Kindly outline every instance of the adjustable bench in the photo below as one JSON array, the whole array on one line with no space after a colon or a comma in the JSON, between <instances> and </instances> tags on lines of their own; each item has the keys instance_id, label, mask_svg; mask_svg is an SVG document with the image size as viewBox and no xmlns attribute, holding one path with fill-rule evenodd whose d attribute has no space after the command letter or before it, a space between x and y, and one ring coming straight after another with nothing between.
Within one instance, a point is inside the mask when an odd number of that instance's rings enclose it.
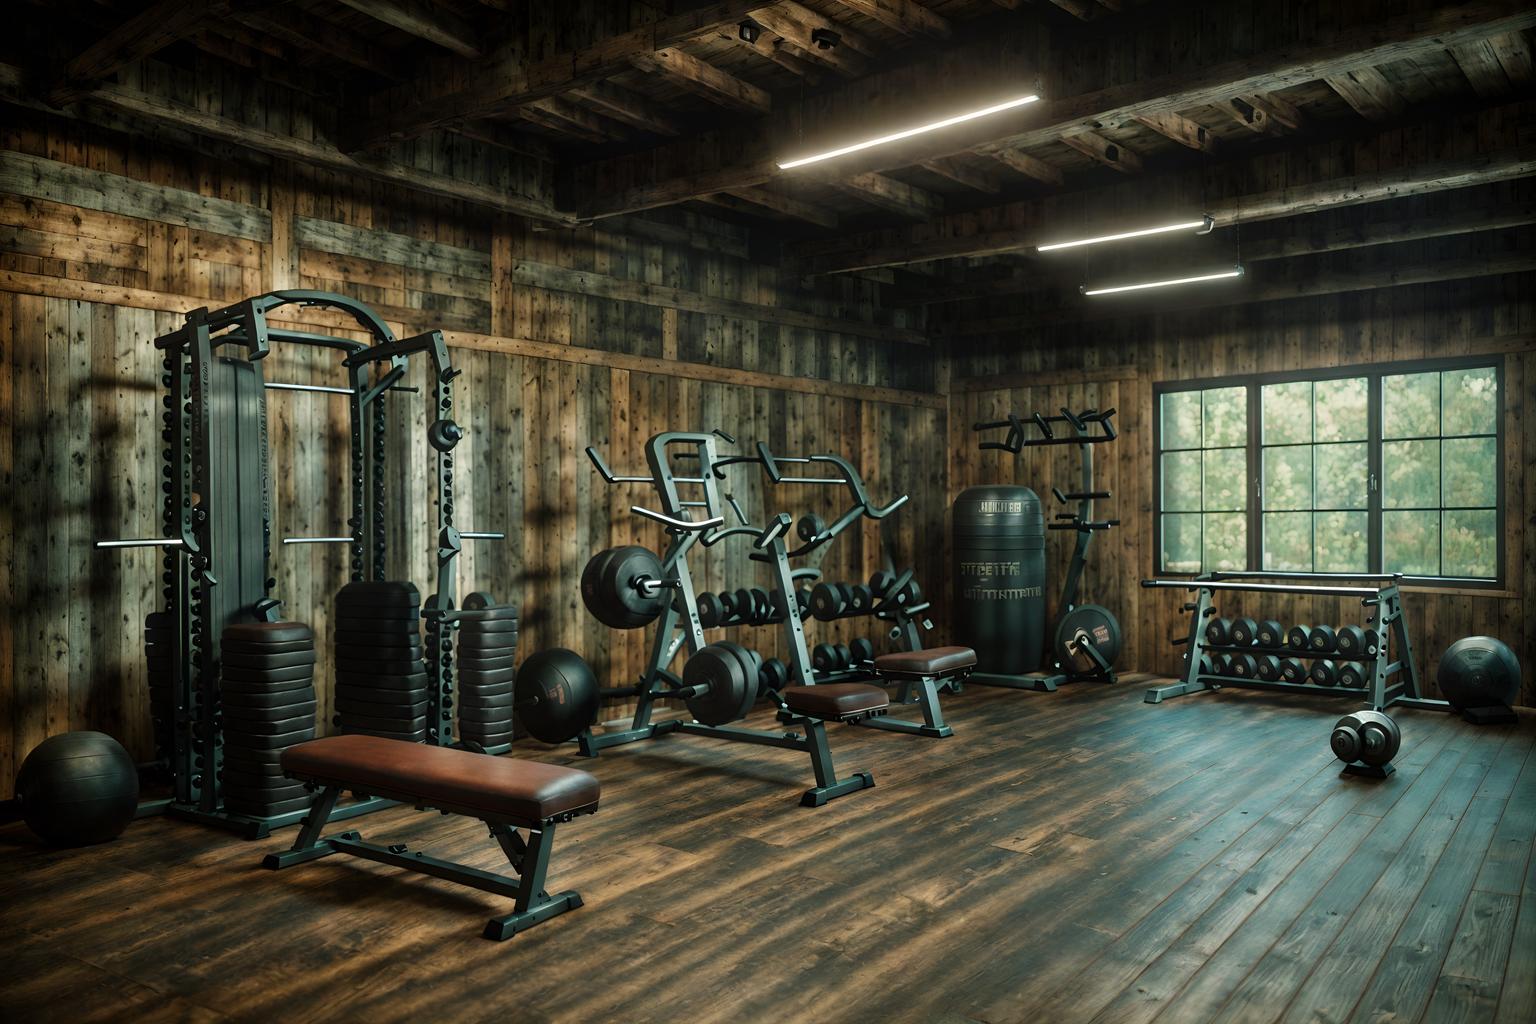
<instances>
[{"instance_id":1,"label":"adjustable bench","mask_svg":"<svg viewBox=\"0 0 1536 1024\"><path fill-rule=\"evenodd\" d=\"M964 681L974 669L977 659L973 649L960 646L949 646L880 655L873 660L873 673L886 685L900 684L894 701L895 705L920 704L923 713L924 723L892 717L866 722L869 726L939 738L953 736L953 729L945 723L939 701L939 691L959 692Z\"/></svg>"},{"instance_id":2,"label":"adjustable bench","mask_svg":"<svg viewBox=\"0 0 1536 1024\"><path fill-rule=\"evenodd\" d=\"M805 737L804 744L810 751L817 784L802 795L801 806L821 806L836 797L875 785L873 775L870 771L856 772L842 781L837 778L826 736L825 722L851 723L875 721L888 712L889 698L881 687L856 682L808 686L790 685L779 691L785 706L780 720L803 727Z\"/></svg>"},{"instance_id":3,"label":"adjustable bench","mask_svg":"<svg viewBox=\"0 0 1536 1024\"><path fill-rule=\"evenodd\" d=\"M307 741L284 751L280 762L287 776L322 787L291 850L265 856L263 866L277 870L340 852L415 871L515 899L515 912L489 920L482 934L498 941L583 904L575 890L551 896L543 889L556 825L596 810L601 789L595 776L576 769L361 734L348 734ZM343 789L485 821L516 873L515 878L407 851L404 844L380 846L364 842L356 831L322 838L321 834ZM517 830L527 830L526 841Z\"/></svg>"}]
</instances>

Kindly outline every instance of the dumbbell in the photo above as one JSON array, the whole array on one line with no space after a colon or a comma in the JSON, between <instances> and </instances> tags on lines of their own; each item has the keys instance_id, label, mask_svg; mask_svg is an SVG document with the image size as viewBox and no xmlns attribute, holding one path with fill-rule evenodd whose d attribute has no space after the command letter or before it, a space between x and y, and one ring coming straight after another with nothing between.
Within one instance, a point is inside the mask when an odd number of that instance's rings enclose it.
<instances>
[{"instance_id":1,"label":"dumbbell","mask_svg":"<svg viewBox=\"0 0 1536 1024\"><path fill-rule=\"evenodd\" d=\"M1318 659L1313 662L1309 674L1311 681L1317 685L1325 687L1333 687L1339 684L1338 667L1335 662L1330 659Z\"/></svg>"},{"instance_id":2,"label":"dumbbell","mask_svg":"<svg viewBox=\"0 0 1536 1024\"><path fill-rule=\"evenodd\" d=\"M838 671L841 666L841 656L836 646L824 642L816 644L812 651L812 666L818 672L829 673Z\"/></svg>"},{"instance_id":3,"label":"dumbbell","mask_svg":"<svg viewBox=\"0 0 1536 1024\"><path fill-rule=\"evenodd\" d=\"M798 610L803 619L810 611L811 603L812 588L808 587L801 587L796 589L795 594Z\"/></svg>"},{"instance_id":4,"label":"dumbbell","mask_svg":"<svg viewBox=\"0 0 1536 1024\"><path fill-rule=\"evenodd\" d=\"M894 573L884 570L879 570L871 575L868 582L872 595L876 598L883 598L889 588L895 581L896 577Z\"/></svg>"},{"instance_id":5,"label":"dumbbell","mask_svg":"<svg viewBox=\"0 0 1536 1024\"><path fill-rule=\"evenodd\" d=\"M853 640L849 646L850 654L850 667L856 667L868 664L873 661L874 649L872 642L866 638L861 637Z\"/></svg>"},{"instance_id":6,"label":"dumbbell","mask_svg":"<svg viewBox=\"0 0 1536 1024\"><path fill-rule=\"evenodd\" d=\"M784 662L775 657L767 660L760 666L758 674L759 692L759 698L764 697L769 690L781 690L787 685L789 676L788 669Z\"/></svg>"},{"instance_id":7,"label":"dumbbell","mask_svg":"<svg viewBox=\"0 0 1536 1024\"><path fill-rule=\"evenodd\" d=\"M1249 679L1256 678L1258 670L1258 660L1251 654L1235 654L1228 659L1229 667L1229 674L1235 677Z\"/></svg>"},{"instance_id":8,"label":"dumbbell","mask_svg":"<svg viewBox=\"0 0 1536 1024\"><path fill-rule=\"evenodd\" d=\"M866 614L872 609L874 601L873 589L865 584L854 584L848 587L849 597L848 614Z\"/></svg>"},{"instance_id":9,"label":"dumbbell","mask_svg":"<svg viewBox=\"0 0 1536 1024\"><path fill-rule=\"evenodd\" d=\"M755 624L756 608L755 600L752 590L748 588L740 588L733 592L733 604L737 621L743 624Z\"/></svg>"},{"instance_id":10,"label":"dumbbell","mask_svg":"<svg viewBox=\"0 0 1536 1024\"><path fill-rule=\"evenodd\" d=\"M1338 686L1349 688L1363 688L1366 684L1366 673L1363 664L1356 662L1345 662L1338 667Z\"/></svg>"},{"instance_id":11,"label":"dumbbell","mask_svg":"<svg viewBox=\"0 0 1536 1024\"><path fill-rule=\"evenodd\" d=\"M811 611L815 618L824 621L830 621L838 618L844 613L850 602L849 588L846 584L821 582L814 587L811 594Z\"/></svg>"},{"instance_id":12,"label":"dumbbell","mask_svg":"<svg viewBox=\"0 0 1536 1024\"><path fill-rule=\"evenodd\" d=\"M851 648L845 644L839 643L833 646L837 660L837 664L836 669L840 671L849 669L853 663L852 658Z\"/></svg>"},{"instance_id":13,"label":"dumbbell","mask_svg":"<svg viewBox=\"0 0 1536 1024\"><path fill-rule=\"evenodd\" d=\"M750 590L753 604L753 616L751 621L755 624L765 624L773 621L774 613L771 597L767 590L760 587L755 587Z\"/></svg>"},{"instance_id":14,"label":"dumbbell","mask_svg":"<svg viewBox=\"0 0 1536 1024\"><path fill-rule=\"evenodd\" d=\"M1278 655L1270 654L1264 654L1257 657L1257 677L1262 680L1269 681L1278 681L1281 677L1282 661Z\"/></svg>"},{"instance_id":15,"label":"dumbbell","mask_svg":"<svg viewBox=\"0 0 1536 1024\"><path fill-rule=\"evenodd\" d=\"M1213 619L1206 625L1206 642L1217 645L1225 645L1231 642L1230 631L1231 624L1229 620L1218 617Z\"/></svg>"},{"instance_id":16,"label":"dumbbell","mask_svg":"<svg viewBox=\"0 0 1536 1024\"><path fill-rule=\"evenodd\" d=\"M1329 625L1320 625L1312 628L1309 638L1310 649L1315 652L1333 652L1337 646L1337 634L1335 628Z\"/></svg>"},{"instance_id":17,"label":"dumbbell","mask_svg":"<svg viewBox=\"0 0 1536 1024\"><path fill-rule=\"evenodd\" d=\"M1394 720L1379 711L1367 710L1347 715L1339 720L1330 736L1330 747L1336 756L1347 763L1359 762L1373 768L1386 768L1401 747L1401 732Z\"/></svg>"},{"instance_id":18,"label":"dumbbell","mask_svg":"<svg viewBox=\"0 0 1536 1024\"><path fill-rule=\"evenodd\" d=\"M1228 630L1229 643L1235 646L1246 647L1254 644L1258 627L1256 620L1250 617L1241 617L1231 621Z\"/></svg>"},{"instance_id":19,"label":"dumbbell","mask_svg":"<svg viewBox=\"0 0 1536 1024\"><path fill-rule=\"evenodd\" d=\"M1280 680L1288 683L1299 684L1305 684L1309 678L1307 664L1300 659L1292 657L1280 660Z\"/></svg>"},{"instance_id":20,"label":"dumbbell","mask_svg":"<svg viewBox=\"0 0 1536 1024\"><path fill-rule=\"evenodd\" d=\"M1350 625L1339 628L1336 635L1336 649L1339 654L1353 658L1374 657L1378 651L1379 638L1376 631L1359 625Z\"/></svg>"},{"instance_id":21,"label":"dumbbell","mask_svg":"<svg viewBox=\"0 0 1536 1024\"><path fill-rule=\"evenodd\" d=\"M1229 658L1225 655L1211 655L1211 671L1213 675L1220 676L1230 676L1230 667Z\"/></svg>"},{"instance_id":22,"label":"dumbbell","mask_svg":"<svg viewBox=\"0 0 1536 1024\"><path fill-rule=\"evenodd\" d=\"M1310 649L1310 640L1311 630L1309 626L1302 624L1297 624L1290 628L1286 636L1286 645L1293 650L1304 651Z\"/></svg>"},{"instance_id":23,"label":"dumbbell","mask_svg":"<svg viewBox=\"0 0 1536 1024\"><path fill-rule=\"evenodd\" d=\"M700 623L703 628L715 628L720 622L724 616L724 609L720 596L710 592L705 592L697 596L697 605Z\"/></svg>"},{"instance_id":24,"label":"dumbbell","mask_svg":"<svg viewBox=\"0 0 1536 1024\"><path fill-rule=\"evenodd\" d=\"M1258 646L1272 650L1282 649L1286 644L1285 630L1279 622L1274 620L1266 620L1259 623L1255 635L1255 639Z\"/></svg>"},{"instance_id":25,"label":"dumbbell","mask_svg":"<svg viewBox=\"0 0 1536 1024\"><path fill-rule=\"evenodd\" d=\"M1197 675L1202 676L1214 674L1214 663L1211 655L1202 655L1200 659ZM1186 651L1182 657L1183 662L1187 665L1189 661L1189 652Z\"/></svg>"},{"instance_id":26,"label":"dumbbell","mask_svg":"<svg viewBox=\"0 0 1536 1024\"><path fill-rule=\"evenodd\" d=\"M783 591L777 588L769 592L770 617L768 621L773 622L782 622L787 616L787 608Z\"/></svg>"}]
</instances>

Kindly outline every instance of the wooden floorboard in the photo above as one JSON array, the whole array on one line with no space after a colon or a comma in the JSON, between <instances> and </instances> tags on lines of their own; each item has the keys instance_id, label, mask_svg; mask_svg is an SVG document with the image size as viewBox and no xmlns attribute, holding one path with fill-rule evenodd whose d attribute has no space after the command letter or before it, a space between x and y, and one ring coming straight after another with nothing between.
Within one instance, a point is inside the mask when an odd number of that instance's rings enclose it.
<instances>
[{"instance_id":1,"label":"wooden floorboard","mask_svg":"<svg viewBox=\"0 0 1536 1024\"><path fill-rule=\"evenodd\" d=\"M1531 1021L1536 1003L1536 717L1480 730L1444 713L1403 711L1398 773L1383 782L1342 776L1325 743L1340 702L1227 691L1143 705L1141 682L1036 694L972 687L946 704L957 735L942 742L842 726L831 731L839 769L871 768L879 785L816 810L796 806L810 766L794 753L679 736L610 750L589 762L567 748L527 747L518 756L590 768L604 783L603 809L560 830L549 888L581 890L587 906L499 945L478 938L483 919L506 910L502 899L365 862L338 857L274 874L257 867L261 853L291 841L292 829L257 844L165 818L139 821L117 842L81 851L47 851L18 826L0 829L0 921L12 939L0 990L5 1020L215 1019L552 1021L869 1021L1012 1022ZM363 834L494 870L501 855L476 822L393 808L356 822Z\"/></svg>"}]
</instances>

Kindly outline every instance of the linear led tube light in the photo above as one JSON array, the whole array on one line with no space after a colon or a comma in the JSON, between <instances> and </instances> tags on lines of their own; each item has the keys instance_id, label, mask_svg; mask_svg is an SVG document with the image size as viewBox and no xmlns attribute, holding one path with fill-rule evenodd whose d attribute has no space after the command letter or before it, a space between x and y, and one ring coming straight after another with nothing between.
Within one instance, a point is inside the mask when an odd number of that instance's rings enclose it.
<instances>
[{"instance_id":1,"label":"linear led tube light","mask_svg":"<svg viewBox=\"0 0 1536 1024\"><path fill-rule=\"evenodd\" d=\"M1094 296L1180 285L1208 281L1241 277L1244 272L1242 265L1237 265L1233 270L1209 274L1093 289L1083 289L1082 293L1086 296Z\"/></svg>"},{"instance_id":2,"label":"linear led tube light","mask_svg":"<svg viewBox=\"0 0 1536 1024\"><path fill-rule=\"evenodd\" d=\"M1038 101L1039 95L1030 94L977 110L871 139L810 156L777 163L778 169L787 170L885 144L983 117Z\"/></svg>"},{"instance_id":3,"label":"linear led tube light","mask_svg":"<svg viewBox=\"0 0 1536 1024\"><path fill-rule=\"evenodd\" d=\"M1207 234L1214 228L1214 219L1209 215L1205 215L1199 220L1183 222L1157 227L1130 231L1090 238L1037 246L1036 252L1046 252L1076 247L1099 244L1158 234L1187 230L1195 230L1197 234Z\"/></svg>"}]
</instances>

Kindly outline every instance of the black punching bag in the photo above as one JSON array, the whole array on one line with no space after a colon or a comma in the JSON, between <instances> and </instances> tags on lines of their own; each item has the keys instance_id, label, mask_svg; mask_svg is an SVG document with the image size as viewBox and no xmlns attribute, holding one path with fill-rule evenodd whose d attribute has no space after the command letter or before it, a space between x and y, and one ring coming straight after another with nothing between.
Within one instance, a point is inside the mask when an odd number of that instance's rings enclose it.
<instances>
[{"instance_id":1,"label":"black punching bag","mask_svg":"<svg viewBox=\"0 0 1536 1024\"><path fill-rule=\"evenodd\" d=\"M1035 671L1041 666L1044 629L1045 526L1040 499L1030 488L1015 486L983 486L966 489L957 499L953 511L955 600L953 618L957 642L976 650L978 672L1013 675Z\"/></svg>"}]
</instances>

